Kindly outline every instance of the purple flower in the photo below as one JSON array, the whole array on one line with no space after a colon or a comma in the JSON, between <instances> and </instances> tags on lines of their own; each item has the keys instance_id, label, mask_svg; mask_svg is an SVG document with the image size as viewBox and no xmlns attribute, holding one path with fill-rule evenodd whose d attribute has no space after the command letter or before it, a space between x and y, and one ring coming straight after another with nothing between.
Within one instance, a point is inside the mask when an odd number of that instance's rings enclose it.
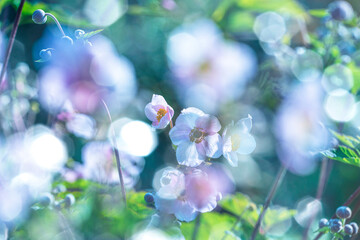
<instances>
[{"instance_id":1,"label":"purple flower","mask_svg":"<svg viewBox=\"0 0 360 240\"><path fill-rule=\"evenodd\" d=\"M146 105L145 110L145 115L146 115L148 119L152 121L152 126L157 129L162 129L166 127L171 121L172 118L174 114L174 111L172 107L168 105L166 101L163 97L164 96L154 94L152 97L152 101Z\"/></svg>"},{"instance_id":2,"label":"purple flower","mask_svg":"<svg viewBox=\"0 0 360 240\"><path fill-rule=\"evenodd\" d=\"M217 202L221 199L222 193L226 193L224 187L219 185L222 184L228 186L229 181L225 180L221 175L220 177L215 173L221 173L221 170L216 168L212 169L192 169L184 174L183 172L173 168L169 168L164 171L160 180L161 186L154 198L156 207L159 211L170 214L174 214L179 221L190 221L194 220L198 213L210 212L217 206Z\"/></svg>"},{"instance_id":3,"label":"purple flower","mask_svg":"<svg viewBox=\"0 0 360 240\"><path fill-rule=\"evenodd\" d=\"M175 125L169 133L172 143L177 146L176 153L177 160L179 164L194 167L200 165L207 157L212 158L217 158L221 156L222 152L222 145L221 136L217 133L221 128L220 123L216 117L204 113L200 110L196 108L188 108L183 110L177 119Z\"/></svg>"},{"instance_id":4,"label":"purple flower","mask_svg":"<svg viewBox=\"0 0 360 240\"><path fill-rule=\"evenodd\" d=\"M240 120L235 124L233 122L226 127L223 133L223 154L224 156L232 166L236 167L238 163L238 154L242 154L244 155L252 153L256 147L256 143L254 137L250 133L252 126L252 118L249 114L248 117Z\"/></svg>"}]
</instances>

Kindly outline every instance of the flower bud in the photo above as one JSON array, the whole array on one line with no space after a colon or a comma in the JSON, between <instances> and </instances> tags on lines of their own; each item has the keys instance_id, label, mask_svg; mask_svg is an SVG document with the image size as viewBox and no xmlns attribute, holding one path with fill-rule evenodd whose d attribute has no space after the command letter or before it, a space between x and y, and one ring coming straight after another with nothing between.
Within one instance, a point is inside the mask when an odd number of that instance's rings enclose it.
<instances>
[{"instance_id":1,"label":"flower bud","mask_svg":"<svg viewBox=\"0 0 360 240\"><path fill-rule=\"evenodd\" d=\"M347 219L351 217L352 212L350 208L345 206L343 206L339 207L336 211L336 216L342 219Z\"/></svg>"},{"instance_id":2,"label":"flower bud","mask_svg":"<svg viewBox=\"0 0 360 240\"><path fill-rule=\"evenodd\" d=\"M330 231L333 233L338 233L342 230L342 226L340 225L331 225L330 227Z\"/></svg>"},{"instance_id":3,"label":"flower bud","mask_svg":"<svg viewBox=\"0 0 360 240\"><path fill-rule=\"evenodd\" d=\"M46 207L53 203L54 201L54 197L53 195L49 193L46 193L44 194L40 197L39 202L42 206Z\"/></svg>"},{"instance_id":4,"label":"flower bud","mask_svg":"<svg viewBox=\"0 0 360 240\"><path fill-rule=\"evenodd\" d=\"M350 224L353 228L353 235L354 235L358 234L359 228L357 224L358 223L352 222Z\"/></svg>"},{"instance_id":5,"label":"flower bud","mask_svg":"<svg viewBox=\"0 0 360 240\"><path fill-rule=\"evenodd\" d=\"M154 197L152 193L146 193L144 196L144 200L148 203L153 203L154 201Z\"/></svg>"},{"instance_id":6,"label":"flower bud","mask_svg":"<svg viewBox=\"0 0 360 240\"><path fill-rule=\"evenodd\" d=\"M346 224L344 227L344 233L348 235L352 235L354 231L353 227L349 224Z\"/></svg>"},{"instance_id":7,"label":"flower bud","mask_svg":"<svg viewBox=\"0 0 360 240\"><path fill-rule=\"evenodd\" d=\"M319 222L319 228L327 227L329 224L328 220L326 218L322 218Z\"/></svg>"},{"instance_id":8,"label":"flower bud","mask_svg":"<svg viewBox=\"0 0 360 240\"><path fill-rule=\"evenodd\" d=\"M46 14L43 10L39 9L35 11L34 12L32 16L32 21L33 19L34 23L39 24L44 24L47 20L47 16L44 14Z\"/></svg>"},{"instance_id":9,"label":"flower bud","mask_svg":"<svg viewBox=\"0 0 360 240\"><path fill-rule=\"evenodd\" d=\"M42 49L39 54L40 57L42 61L47 61L51 59L52 53L50 49Z\"/></svg>"},{"instance_id":10,"label":"flower bud","mask_svg":"<svg viewBox=\"0 0 360 240\"><path fill-rule=\"evenodd\" d=\"M334 20L342 21L347 20L345 21L350 20L353 18L354 14L353 8L352 8L351 4L346 1L336 1L331 3L330 3L328 7L328 10L331 16Z\"/></svg>"},{"instance_id":11,"label":"flower bud","mask_svg":"<svg viewBox=\"0 0 360 240\"><path fill-rule=\"evenodd\" d=\"M71 38L68 36L63 36L61 39L62 43L66 46L70 46L73 45L73 41L72 38Z\"/></svg>"},{"instance_id":12,"label":"flower bud","mask_svg":"<svg viewBox=\"0 0 360 240\"><path fill-rule=\"evenodd\" d=\"M75 36L77 39L81 38L85 35L85 31L81 29L77 29L76 31L75 29Z\"/></svg>"},{"instance_id":13,"label":"flower bud","mask_svg":"<svg viewBox=\"0 0 360 240\"><path fill-rule=\"evenodd\" d=\"M53 208L57 210L61 210L62 206L61 205L62 202L58 201L55 201L53 204Z\"/></svg>"},{"instance_id":14,"label":"flower bud","mask_svg":"<svg viewBox=\"0 0 360 240\"><path fill-rule=\"evenodd\" d=\"M67 194L64 200L65 206L67 208L68 208L74 204L75 204L76 199L75 198L73 195L74 194Z\"/></svg>"}]
</instances>

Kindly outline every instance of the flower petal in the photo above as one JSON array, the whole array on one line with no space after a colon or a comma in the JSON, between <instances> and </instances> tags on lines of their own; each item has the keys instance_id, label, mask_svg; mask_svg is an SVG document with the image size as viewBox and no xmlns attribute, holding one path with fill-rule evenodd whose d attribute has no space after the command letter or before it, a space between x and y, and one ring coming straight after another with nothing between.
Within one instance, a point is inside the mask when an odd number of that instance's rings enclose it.
<instances>
[{"instance_id":1,"label":"flower petal","mask_svg":"<svg viewBox=\"0 0 360 240\"><path fill-rule=\"evenodd\" d=\"M145 114L147 118L151 121L157 121L156 116L157 118L157 109L155 109L155 107L150 103L148 103L145 108Z\"/></svg>"},{"instance_id":2,"label":"flower petal","mask_svg":"<svg viewBox=\"0 0 360 240\"><path fill-rule=\"evenodd\" d=\"M256 147L256 142L253 136L249 134L242 134L241 137L241 139L239 147L236 151L237 153L242 154L249 154L253 152Z\"/></svg>"},{"instance_id":3,"label":"flower petal","mask_svg":"<svg viewBox=\"0 0 360 240\"><path fill-rule=\"evenodd\" d=\"M204 140L198 144L197 143L197 148L198 148L200 153L204 153L205 151L206 156L212 158L217 158L221 156L222 154L222 139L220 135L216 133L216 134L206 136Z\"/></svg>"},{"instance_id":4,"label":"flower petal","mask_svg":"<svg viewBox=\"0 0 360 240\"><path fill-rule=\"evenodd\" d=\"M197 211L186 201L182 201L178 200L176 203L175 210L175 215L178 220L183 221L189 222L194 220L195 219L197 215Z\"/></svg>"},{"instance_id":5,"label":"flower petal","mask_svg":"<svg viewBox=\"0 0 360 240\"><path fill-rule=\"evenodd\" d=\"M186 141L180 144L177 148L176 153L177 160L180 165L183 165L191 167L195 167L199 165L204 161L206 157L205 156L200 154L197 150L196 145L194 142Z\"/></svg>"},{"instance_id":6,"label":"flower petal","mask_svg":"<svg viewBox=\"0 0 360 240\"><path fill-rule=\"evenodd\" d=\"M158 129L164 129L170 122L170 114L169 112L165 114L166 115L161 118L159 123L155 126L154 127Z\"/></svg>"},{"instance_id":7,"label":"flower petal","mask_svg":"<svg viewBox=\"0 0 360 240\"><path fill-rule=\"evenodd\" d=\"M236 124L236 127L240 129L241 131L245 133L249 133L251 131L252 127L252 118L250 114L249 114L247 118L240 119Z\"/></svg>"},{"instance_id":8,"label":"flower petal","mask_svg":"<svg viewBox=\"0 0 360 240\"><path fill-rule=\"evenodd\" d=\"M195 123L196 121L199 117L204 115L204 113L200 110L196 108L191 108L193 107L184 109L176 120L176 125L185 125L191 128L192 130L195 126Z\"/></svg>"},{"instance_id":9,"label":"flower petal","mask_svg":"<svg viewBox=\"0 0 360 240\"><path fill-rule=\"evenodd\" d=\"M156 105L160 105L164 106L164 107L168 105L166 101L163 96L159 95L153 94L151 104Z\"/></svg>"},{"instance_id":10,"label":"flower petal","mask_svg":"<svg viewBox=\"0 0 360 240\"><path fill-rule=\"evenodd\" d=\"M238 157L236 152L229 151L231 152L224 152L223 154L224 156L228 161L231 166L236 167L238 166Z\"/></svg>"},{"instance_id":11,"label":"flower petal","mask_svg":"<svg viewBox=\"0 0 360 240\"><path fill-rule=\"evenodd\" d=\"M216 133L221 130L221 125L218 119L214 116L208 115L206 113L206 115L199 117L196 121L196 127L200 128L211 134Z\"/></svg>"},{"instance_id":12,"label":"flower petal","mask_svg":"<svg viewBox=\"0 0 360 240\"><path fill-rule=\"evenodd\" d=\"M179 125L181 126L176 126L171 129L169 133L170 138L173 144L175 145L179 145L181 142L186 141L190 141L189 135L191 131L192 130L188 127L184 125Z\"/></svg>"}]
</instances>

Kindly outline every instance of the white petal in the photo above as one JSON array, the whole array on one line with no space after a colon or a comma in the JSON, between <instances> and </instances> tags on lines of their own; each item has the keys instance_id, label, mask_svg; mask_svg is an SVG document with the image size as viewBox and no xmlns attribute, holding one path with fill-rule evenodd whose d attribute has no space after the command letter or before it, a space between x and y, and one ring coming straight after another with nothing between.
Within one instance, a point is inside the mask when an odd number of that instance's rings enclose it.
<instances>
[{"instance_id":1,"label":"white petal","mask_svg":"<svg viewBox=\"0 0 360 240\"><path fill-rule=\"evenodd\" d=\"M214 134L206 137L205 137L204 141L203 141L200 143L203 148L205 152L207 157L213 158L217 158L221 156L222 154L222 139L220 135L218 134Z\"/></svg>"},{"instance_id":2,"label":"white petal","mask_svg":"<svg viewBox=\"0 0 360 240\"><path fill-rule=\"evenodd\" d=\"M256 147L256 142L253 136L249 134L243 134L242 136L241 134L241 139L239 148L236 151L237 153L242 154L249 154L253 152Z\"/></svg>"},{"instance_id":3,"label":"white petal","mask_svg":"<svg viewBox=\"0 0 360 240\"><path fill-rule=\"evenodd\" d=\"M196 121L196 127L204 129L207 133L216 133L221 130L221 125L218 119L214 116L213 116L206 114L206 115L199 117Z\"/></svg>"},{"instance_id":4,"label":"white petal","mask_svg":"<svg viewBox=\"0 0 360 240\"><path fill-rule=\"evenodd\" d=\"M195 167L199 165L204 161L206 157L202 155L201 156L197 150L196 145L194 142L186 141L187 142L183 142L177 147L176 154L177 160L179 164L184 165L191 167Z\"/></svg>"},{"instance_id":5,"label":"white petal","mask_svg":"<svg viewBox=\"0 0 360 240\"><path fill-rule=\"evenodd\" d=\"M205 115L204 114L202 111L196 108L188 108L183 110L179 116L176 120L176 125L184 125L190 127L191 129L195 127L196 120L201 116Z\"/></svg>"},{"instance_id":6,"label":"white petal","mask_svg":"<svg viewBox=\"0 0 360 240\"><path fill-rule=\"evenodd\" d=\"M249 133L251 131L252 127L252 119L251 115L247 115L249 116L246 118L241 119L236 123L236 127L240 128L241 131L245 133Z\"/></svg>"},{"instance_id":7,"label":"white petal","mask_svg":"<svg viewBox=\"0 0 360 240\"><path fill-rule=\"evenodd\" d=\"M163 96L159 95L153 94L151 104L155 106L158 105L167 106L167 103Z\"/></svg>"},{"instance_id":8,"label":"white petal","mask_svg":"<svg viewBox=\"0 0 360 240\"><path fill-rule=\"evenodd\" d=\"M238 157L236 152L235 152L229 151L231 152L224 152L224 156L228 161L231 166L236 167L238 166Z\"/></svg>"},{"instance_id":9,"label":"white petal","mask_svg":"<svg viewBox=\"0 0 360 240\"><path fill-rule=\"evenodd\" d=\"M190 141L189 135L191 130L189 127L182 125L178 126L176 126L171 129L169 133L170 138L173 144L175 145L179 145L181 142L186 141Z\"/></svg>"}]
</instances>

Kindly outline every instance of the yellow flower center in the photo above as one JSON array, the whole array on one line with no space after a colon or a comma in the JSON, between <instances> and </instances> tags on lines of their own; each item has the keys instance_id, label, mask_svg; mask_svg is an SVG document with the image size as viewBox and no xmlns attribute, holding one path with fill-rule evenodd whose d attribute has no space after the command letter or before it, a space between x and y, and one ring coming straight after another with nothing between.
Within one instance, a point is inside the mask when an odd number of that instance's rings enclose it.
<instances>
[{"instance_id":1,"label":"yellow flower center","mask_svg":"<svg viewBox=\"0 0 360 240\"><path fill-rule=\"evenodd\" d=\"M241 140L241 138L239 134L233 134L231 135L232 151L236 151L240 146Z\"/></svg>"},{"instance_id":2,"label":"yellow flower center","mask_svg":"<svg viewBox=\"0 0 360 240\"><path fill-rule=\"evenodd\" d=\"M166 115L167 111L164 109L162 108L158 110L157 113L157 117L156 117L158 121L159 123L162 118L163 117Z\"/></svg>"}]
</instances>

